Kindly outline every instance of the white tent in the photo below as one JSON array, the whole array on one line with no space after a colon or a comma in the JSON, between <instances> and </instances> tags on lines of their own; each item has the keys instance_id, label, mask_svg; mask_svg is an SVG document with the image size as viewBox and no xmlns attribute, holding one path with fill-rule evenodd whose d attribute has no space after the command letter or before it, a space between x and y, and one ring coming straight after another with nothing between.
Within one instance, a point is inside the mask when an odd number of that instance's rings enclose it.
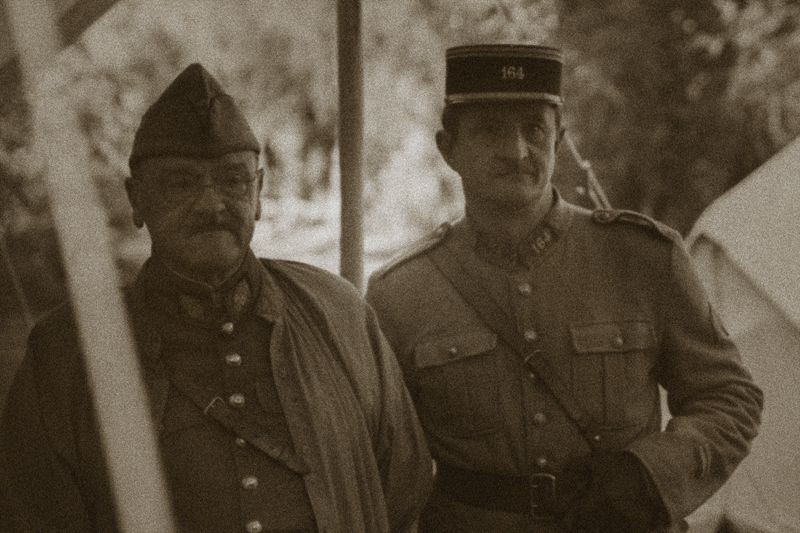
<instances>
[{"instance_id":1,"label":"white tent","mask_svg":"<svg viewBox=\"0 0 800 533\"><path fill-rule=\"evenodd\" d=\"M740 348L744 362L766 395L762 429L749 455L719 494L695 515L723 517L738 530L744 532L777 533L800 532L800 140L799 136L749 176L710 205L697 221L686 241L698 272L727 329Z\"/></svg>"}]
</instances>

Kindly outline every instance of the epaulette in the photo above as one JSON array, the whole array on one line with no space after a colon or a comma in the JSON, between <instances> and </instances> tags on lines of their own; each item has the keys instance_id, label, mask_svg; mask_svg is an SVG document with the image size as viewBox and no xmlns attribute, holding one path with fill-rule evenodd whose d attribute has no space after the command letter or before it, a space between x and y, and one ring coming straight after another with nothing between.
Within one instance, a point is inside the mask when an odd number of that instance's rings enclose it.
<instances>
[{"instance_id":1,"label":"epaulette","mask_svg":"<svg viewBox=\"0 0 800 533\"><path fill-rule=\"evenodd\" d=\"M658 235L671 241L680 240L680 235L676 230L641 213L629 210L615 209L599 209L592 212L592 219L599 224L608 224L616 222L620 222L634 224L647 229Z\"/></svg>"},{"instance_id":2,"label":"epaulette","mask_svg":"<svg viewBox=\"0 0 800 533\"><path fill-rule=\"evenodd\" d=\"M432 232L402 249L396 254L385 264L374 272L370 277L376 281L382 278L395 268L433 248L443 241L450 232L452 226L450 222L445 222L438 227Z\"/></svg>"}]
</instances>

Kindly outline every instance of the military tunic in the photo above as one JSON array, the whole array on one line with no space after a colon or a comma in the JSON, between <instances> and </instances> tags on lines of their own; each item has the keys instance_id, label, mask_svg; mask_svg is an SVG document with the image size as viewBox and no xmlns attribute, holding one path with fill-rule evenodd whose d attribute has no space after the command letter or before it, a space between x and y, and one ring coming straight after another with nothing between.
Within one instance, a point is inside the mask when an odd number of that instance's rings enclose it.
<instances>
[{"instance_id":1,"label":"military tunic","mask_svg":"<svg viewBox=\"0 0 800 533\"><path fill-rule=\"evenodd\" d=\"M191 290L185 280L169 275L156 262L148 262L134 285L129 302L147 389L175 514L181 531L260 533L270 531L371 532L410 531L430 490L431 459L398 367L372 313L352 286L324 271L300 263L259 261L250 253L243 274L222 296ZM28 352L9 395L0 433L0 483L4 492L0 507L0 531L112 532L119 530L73 319L67 306L40 322L31 333ZM255 447L249 436L228 429L207 415L176 382L180 373L238 412L252 432L266 432L286 456L302 459L309 471L299 472Z\"/></svg>"},{"instance_id":2,"label":"military tunic","mask_svg":"<svg viewBox=\"0 0 800 533\"><path fill-rule=\"evenodd\" d=\"M466 219L443 227L371 277L366 295L401 364L436 463L468 470L518 476L545 473L558 477L567 462L596 450L629 450L644 463L673 522L677 523L718 489L746 453L759 424L762 396L741 364L735 347L720 327L692 270L676 233L634 212L604 211L592 213L566 203L556 194L553 208L529 238L521 254L487 246ZM534 357L544 358L593 423L594 433L587 439L535 372L469 306L430 258L440 245L454 249L472 283L479 284L516 322L516 329ZM564 531L560 523L531 520L529 516L465 505L447 498L436 487L427 512L456 531ZM658 384L667 389L672 419L662 433Z\"/></svg>"}]
</instances>

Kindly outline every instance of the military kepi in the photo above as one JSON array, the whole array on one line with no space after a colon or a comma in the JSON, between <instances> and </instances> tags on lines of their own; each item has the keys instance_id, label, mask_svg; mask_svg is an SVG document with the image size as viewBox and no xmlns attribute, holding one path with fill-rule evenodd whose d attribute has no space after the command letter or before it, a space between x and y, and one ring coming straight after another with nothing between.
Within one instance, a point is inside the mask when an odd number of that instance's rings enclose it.
<instances>
[{"instance_id":1,"label":"military kepi","mask_svg":"<svg viewBox=\"0 0 800 533\"><path fill-rule=\"evenodd\" d=\"M562 105L561 84L563 56L560 50L552 47L529 45L489 44L460 46L449 48L446 53L446 104L494 101L517 100L543 100L556 105Z\"/></svg>"},{"instance_id":2,"label":"military kepi","mask_svg":"<svg viewBox=\"0 0 800 533\"><path fill-rule=\"evenodd\" d=\"M171 156L198 158L211 158L238 151L260 151L259 144L246 120L231 96L226 93L214 77L201 64L195 63L187 67L168 87L146 112L135 135L129 165L132 169L145 158Z\"/></svg>"}]
</instances>

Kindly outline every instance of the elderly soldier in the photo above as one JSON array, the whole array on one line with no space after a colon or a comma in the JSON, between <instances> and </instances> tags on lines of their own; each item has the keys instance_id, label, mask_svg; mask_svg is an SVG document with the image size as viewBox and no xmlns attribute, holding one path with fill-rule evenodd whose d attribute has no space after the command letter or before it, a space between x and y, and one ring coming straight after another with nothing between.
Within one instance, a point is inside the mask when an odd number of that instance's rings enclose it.
<instances>
[{"instance_id":1,"label":"elderly soldier","mask_svg":"<svg viewBox=\"0 0 800 533\"><path fill-rule=\"evenodd\" d=\"M181 531L222 533L283 531L376 532L412 530L431 488L431 460L400 370L373 313L353 287L336 276L301 263L256 259L249 246L260 211L262 170L258 169L259 144L234 102L203 67L195 63L181 73L144 115L133 144L127 189L137 227L148 226L153 251L127 295L173 506ZM2 478L10 508L0 519L1 530L116 532L115 510L70 310L64 307L36 326L30 336L28 353L11 392L2 425Z\"/></svg>"},{"instance_id":2,"label":"elderly soldier","mask_svg":"<svg viewBox=\"0 0 800 533\"><path fill-rule=\"evenodd\" d=\"M420 521L420 531L465 532L644 532L670 529L717 490L745 455L758 427L763 396L740 363L737 351L713 313L676 233L639 213L614 210L588 211L565 202L551 184L557 149L562 139L560 81L563 55L556 49L535 46L485 45L452 48L447 53L446 104L436 142L444 159L461 177L466 202L464 219L444 226L371 276L367 296L401 364L438 469L431 500ZM666 388L672 419L662 432L658 384Z\"/></svg>"}]
</instances>

